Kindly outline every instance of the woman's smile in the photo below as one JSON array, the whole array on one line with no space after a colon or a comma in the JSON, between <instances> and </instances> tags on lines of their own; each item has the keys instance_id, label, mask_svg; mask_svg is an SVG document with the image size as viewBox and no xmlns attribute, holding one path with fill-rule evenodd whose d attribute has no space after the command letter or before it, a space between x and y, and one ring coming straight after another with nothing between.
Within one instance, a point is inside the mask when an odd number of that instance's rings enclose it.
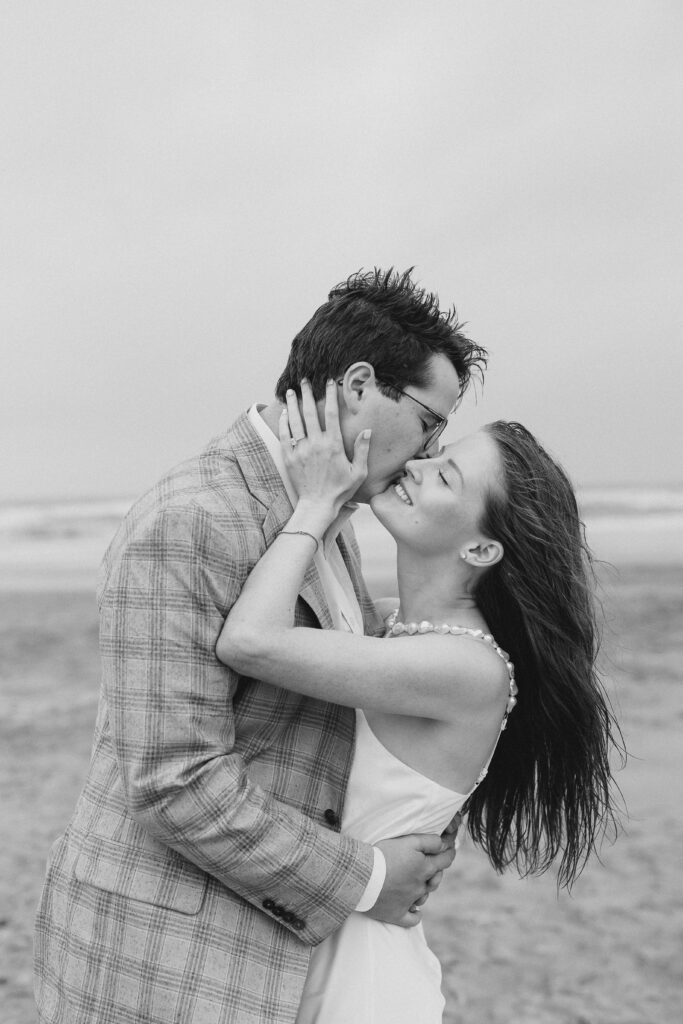
<instances>
[{"instance_id":1,"label":"woman's smile","mask_svg":"<svg viewBox=\"0 0 683 1024\"><path fill-rule=\"evenodd\" d=\"M412 507L413 503L403 485L400 481L392 485L395 494L400 498L401 501Z\"/></svg>"}]
</instances>

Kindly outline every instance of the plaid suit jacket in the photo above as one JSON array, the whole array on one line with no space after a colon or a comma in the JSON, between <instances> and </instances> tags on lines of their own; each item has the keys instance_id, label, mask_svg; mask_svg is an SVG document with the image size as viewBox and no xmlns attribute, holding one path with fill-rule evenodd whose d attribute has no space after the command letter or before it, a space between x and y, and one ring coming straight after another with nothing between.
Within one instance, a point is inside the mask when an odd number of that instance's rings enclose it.
<instances>
[{"instance_id":1,"label":"plaid suit jacket","mask_svg":"<svg viewBox=\"0 0 683 1024\"><path fill-rule=\"evenodd\" d=\"M170 1024L215 1024L295 1021L311 947L336 929L357 904L372 871L372 850L338 831L353 747L355 719L351 710L282 691L262 682L240 678L215 659L216 637L250 570L292 512L277 469L244 414L227 433L165 477L130 510L105 556L99 592L102 688L89 773L69 827L52 848L37 918L35 953L37 1002L40 1020L52 1024ZM367 632L378 633L382 626L363 584L356 543L348 526L338 541L363 611ZM318 573L310 567L296 610L296 624L332 626Z\"/></svg>"}]
</instances>

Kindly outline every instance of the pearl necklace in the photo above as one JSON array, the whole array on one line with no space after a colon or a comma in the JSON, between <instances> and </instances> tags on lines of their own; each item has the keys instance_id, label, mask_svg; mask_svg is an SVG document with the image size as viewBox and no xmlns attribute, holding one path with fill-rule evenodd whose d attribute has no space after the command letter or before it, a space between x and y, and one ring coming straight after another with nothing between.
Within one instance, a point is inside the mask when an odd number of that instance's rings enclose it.
<instances>
[{"instance_id":1,"label":"pearl necklace","mask_svg":"<svg viewBox=\"0 0 683 1024\"><path fill-rule=\"evenodd\" d=\"M515 674L514 665L509 656L496 642L491 634L485 633L480 629L474 629L445 623L435 624L427 620L423 620L419 622L412 621L407 623L397 621L398 609L396 609L387 620L385 638L389 638L404 635L422 635L433 632L439 635L467 635L487 643L498 655L505 662L508 673L509 683L509 694L504 718L501 726L501 730L505 729L508 716L517 703L518 688L515 681Z\"/></svg>"}]
</instances>

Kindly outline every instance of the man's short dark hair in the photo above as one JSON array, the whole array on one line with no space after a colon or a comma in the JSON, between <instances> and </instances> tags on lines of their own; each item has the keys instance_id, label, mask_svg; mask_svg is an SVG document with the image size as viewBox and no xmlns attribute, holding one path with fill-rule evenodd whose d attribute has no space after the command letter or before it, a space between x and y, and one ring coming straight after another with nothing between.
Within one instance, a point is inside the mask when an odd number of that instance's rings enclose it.
<instances>
[{"instance_id":1,"label":"man's short dark hair","mask_svg":"<svg viewBox=\"0 0 683 1024\"><path fill-rule=\"evenodd\" d=\"M353 362L366 361L373 365L380 390L398 400L399 396L391 387L404 388L408 385L424 388L432 383L428 363L432 356L442 354L450 360L458 375L461 397L474 374L481 379L487 360L487 352L464 335L455 309L440 311L438 296L418 287L411 277L413 267L400 274L392 268L385 271L377 268L368 272L359 271L332 289L326 302L314 314L293 340L287 364L276 385L276 397L283 402L287 388L298 390L301 378L309 378L316 399L324 396L327 379L339 379Z\"/></svg>"}]
</instances>

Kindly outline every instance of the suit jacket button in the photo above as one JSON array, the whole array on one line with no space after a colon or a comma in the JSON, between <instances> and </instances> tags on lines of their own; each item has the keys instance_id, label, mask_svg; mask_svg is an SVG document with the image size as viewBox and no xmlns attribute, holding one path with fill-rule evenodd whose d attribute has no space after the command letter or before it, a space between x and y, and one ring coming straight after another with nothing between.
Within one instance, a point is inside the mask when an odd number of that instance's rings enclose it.
<instances>
[{"instance_id":1,"label":"suit jacket button","mask_svg":"<svg viewBox=\"0 0 683 1024\"><path fill-rule=\"evenodd\" d=\"M324 820L331 826L335 827L339 825L339 818L336 812L331 808L329 808L324 811Z\"/></svg>"},{"instance_id":2,"label":"suit jacket button","mask_svg":"<svg viewBox=\"0 0 683 1024\"><path fill-rule=\"evenodd\" d=\"M303 930L305 927L305 921L301 919L297 918L292 922L292 927L296 930Z\"/></svg>"},{"instance_id":3,"label":"suit jacket button","mask_svg":"<svg viewBox=\"0 0 683 1024\"><path fill-rule=\"evenodd\" d=\"M274 900L268 898L264 900L262 904L264 908L269 911L273 912L276 906Z\"/></svg>"}]
</instances>

